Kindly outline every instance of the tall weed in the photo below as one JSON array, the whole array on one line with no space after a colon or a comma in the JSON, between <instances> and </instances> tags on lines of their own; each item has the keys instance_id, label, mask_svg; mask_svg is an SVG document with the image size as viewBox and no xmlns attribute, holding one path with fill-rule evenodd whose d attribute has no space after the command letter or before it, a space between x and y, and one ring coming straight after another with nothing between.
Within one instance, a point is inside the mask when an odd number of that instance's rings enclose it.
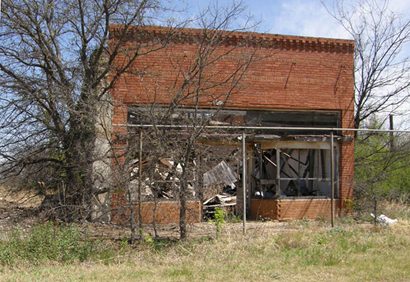
<instances>
[{"instance_id":1,"label":"tall weed","mask_svg":"<svg viewBox=\"0 0 410 282\"><path fill-rule=\"evenodd\" d=\"M0 242L0 265L11 265L21 261L26 261L35 264L45 261L67 262L76 261L84 261L92 257L98 258L99 254L106 256L107 248L102 246L100 242L88 240L82 240L80 231L76 228L72 226L57 226L50 223L35 226L29 233L25 234L18 229L11 232L6 240Z\"/></svg>"}]
</instances>

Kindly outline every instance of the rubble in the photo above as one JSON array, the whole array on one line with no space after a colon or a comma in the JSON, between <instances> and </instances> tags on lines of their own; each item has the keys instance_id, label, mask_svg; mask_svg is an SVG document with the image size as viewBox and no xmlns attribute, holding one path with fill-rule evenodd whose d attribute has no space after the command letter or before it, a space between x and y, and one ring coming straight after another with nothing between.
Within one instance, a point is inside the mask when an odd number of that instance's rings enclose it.
<instances>
[{"instance_id":1,"label":"rubble","mask_svg":"<svg viewBox=\"0 0 410 282\"><path fill-rule=\"evenodd\" d=\"M236 182L237 180L237 175L232 169L225 161L221 161L221 162L210 170L203 174L203 185L206 187L214 184L218 184L231 185L231 184Z\"/></svg>"},{"instance_id":2,"label":"rubble","mask_svg":"<svg viewBox=\"0 0 410 282\"><path fill-rule=\"evenodd\" d=\"M205 189L212 186L217 186L217 190L221 191L223 193L219 193L207 198L203 203L204 218L212 218L215 212L215 208L220 208L224 209L227 213L231 213L234 211L236 204L236 187L234 183L238 180L238 176L234 171L224 160L219 163L210 170L203 174L203 184Z\"/></svg>"},{"instance_id":3,"label":"rubble","mask_svg":"<svg viewBox=\"0 0 410 282\"><path fill-rule=\"evenodd\" d=\"M229 194L227 193L221 193L223 194L218 194L208 199L203 202L203 207L204 217L207 218L211 218L214 216L215 210L216 208L220 208L225 210L226 213L233 213L235 208L236 204L237 197Z\"/></svg>"}]
</instances>

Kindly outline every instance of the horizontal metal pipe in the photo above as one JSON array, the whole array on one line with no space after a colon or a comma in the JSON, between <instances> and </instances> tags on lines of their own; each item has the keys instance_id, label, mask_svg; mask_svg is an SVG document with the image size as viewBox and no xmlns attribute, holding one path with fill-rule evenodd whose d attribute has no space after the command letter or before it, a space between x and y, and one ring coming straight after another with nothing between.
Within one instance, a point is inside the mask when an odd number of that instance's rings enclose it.
<instances>
[{"instance_id":1,"label":"horizontal metal pipe","mask_svg":"<svg viewBox=\"0 0 410 282\"><path fill-rule=\"evenodd\" d=\"M204 127L208 129L215 129L215 130L219 129L232 130L236 129L241 130L273 130L271 131L278 130L295 130L300 131L304 130L315 131L327 131L332 132L336 131L369 132L383 132L410 133L410 130L398 130L376 129L367 129L345 128L328 128L306 127L277 127L259 126L261 127L255 126L219 126L205 125ZM197 128L202 126L184 125L158 125L148 124L144 125L132 124L113 124L113 126L118 127L124 127L147 128L193 128Z\"/></svg>"},{"instance_id":2,"label":"horizontal metal pipe","mask_svg":"<svg viewBox=\"0 0 410 282\"><path fill-rule=\"evenodd\" d=\"M323 181L329 181L332 179L328 178L278 178L278 180L288 181L293 180L302 180L300 181L305 180L303 181L309 180L310 182L310 180L314 181L312 180Z\"/></svg>"}]
</instances>

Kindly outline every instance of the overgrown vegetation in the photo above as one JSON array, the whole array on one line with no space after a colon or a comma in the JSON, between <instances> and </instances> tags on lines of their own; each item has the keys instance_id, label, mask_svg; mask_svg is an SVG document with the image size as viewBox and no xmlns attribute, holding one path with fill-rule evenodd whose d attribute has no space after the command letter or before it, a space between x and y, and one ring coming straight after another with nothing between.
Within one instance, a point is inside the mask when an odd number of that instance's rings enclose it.
<instances>
[{"instance_id":1,"label":"overgrown vegetation","mask_svg":"<svg viewBox=\"0 0 410 282\"><path fill-rule=\"evenodd\" d=\"M49 223L37 225L29 233L19 229L16 229L6 236L5 240L0 241L0 265L15 265L25 261L36 265L48 261L65 263L78 261L82 262L91 259L108 259L113 256L115 252L113 248L98 241L87 240L83 240L80 231L76 228L72 226L59 226Z\"/></svg>"},{"instance_id":2,"label":"overgrown vegetation","mask_svg":"<svg viewBox=\"0 0 410 282\"><path fill-rule=\"evenodd\" d=\"M338 228L329 229L320 222L304 221L300 223L294 221L290 226L294 231L283 231L279 233L266 232L262 224L259 230L249 230L248 235L227 233L227 228L218 240L206 239L181 241L159 240L150 240L130 249L124 241L119 243L118 252L108 260L100 263L101 251L96 251L103 246L93 243L79 243L79 250L72 259L62 259L61 250L74 251L73 245L81 240L65 240L65 237L74 238L72 229L60 230L50 225L42 226L40 233L44 232L46 239L53 232L57 232L56 239L51 241L34 236L35 231L25 239L26 246L14 249L28 251L29 242L34 243L32 237L39 242L38 252L43 256L49 252L49 260L54 256L60 259L58 263L44 261L35 265L24 265L25 271L14 271L22 258L16 258L12 267L8 266L2 268L0 280L58 280L62 275L69 280L106 281L118 280L125 281L143 280L148 281L190 281L194 280L209 281L234 280L269 281L275 280L310 281L324 280L341 281L365 280L402 281L410 279L410 263L404 250L410 249L410 223L402 219L398 224L390 228L377 228L367 225L355 225L338 222ZM79 262L84 259L90 260L86 264ZM81 257L78 253L86 253L86 257ZM23 260L31 260L27 255ZM44 251L41 246L47 247Z\"/></svg>"},{"instance_id":3,"label":"overgrown vegetation","mask_svg":"<svg viewBox=\"0 0 410 282\"><path fill-rule=\"evenodd\" d=\"M378 213L382 212L379 207L379 203L388 201L394 203L408 204L410 199L410 167L409 140L408 136L393 136L386 133L363 133L357 136L355 144L355 184L354 207L359 214L364 212L368 214L369 212ZM377 129L383 126L378 120L374 118L367 127Z\"/></svg>"},{"instance_id":4,"label":"overgrown vegetation","mask_svg":"<svg viewBox=\"0 0 410 282\"><path fill-rule=\"evenodd\" d=\"M225 222L225 215L226 217L224 210L221 208L216 208L214 217L213 222L215 224L216 230L216 235L218 238L222 230L223 225Z\"/></svg>"}]
</instances>

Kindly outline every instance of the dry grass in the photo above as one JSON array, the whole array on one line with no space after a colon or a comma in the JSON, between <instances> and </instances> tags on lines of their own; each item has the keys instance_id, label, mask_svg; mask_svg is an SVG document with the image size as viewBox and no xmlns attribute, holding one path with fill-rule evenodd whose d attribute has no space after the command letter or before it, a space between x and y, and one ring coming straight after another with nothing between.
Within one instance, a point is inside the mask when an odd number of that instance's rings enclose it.
<instances>
[{"instance_id":1,"label":"dry grass","mask_svg":"<svg viewBox=\"0 0 410 282\"><path fill-rule=\"evenodd\" d=\"M331 229L327 221L296 221L287 223L269 222L249 222L247 236L241 236L241 223L231 223L223 225L223 235L217 240L210 238L215 236L215 226L207 223L191 226L190 232L195 235L187 242L169 241L154 241L148 236L146 242L135 247L128 247L125 242L108 244L106 253L90 259L85 262L72 261L65 263L46 260L35 265L29 261L19 261L12 266L0 266L0 281L199 281L351 281L410 281L410 206L397 203L384 203L380 211L393 218L399 218L399 223L389 228L375 227L370 224L358 224L349 218L339 219L336 228ZM97 234L113 234L125 236L128 230L100 225L78 226L89 238ZM4 212L16 196L1 193ZM6 226L12 226L20 222L10 216L0 219ZM177 230L173 228L164 231L167 236L173 237ZM1 228L0 235L4 232L5 228Z\"/></svg>"},{"instance_id":2,"label":"dry grass","mask_svg":"<svg viewBox=\"0 0 410 282\"><path fill-rule=\"evenodd\" d=\"M270 281L274 280L291 281L410 281L410 262L408 258L410 247L410 221L400 220L398 224L390 228L375 228L368 224L362 225L339 223L337 228L331 229L323 222L311 222L303 221L291 223L281 232L264 232L263 224L258 228L250 229L248 236L242 236L231 226L225 229L225 235L218 239L197 239L185 242L157 242L149 240L135 248L120 249L114 256L108 256L97 261L81 263L59 264L49 262L43 265L31 266L27 263L13 267L2 267L0 274L0 281L31 281L35 280L48 281L199 281Z\"/></svg>"},{"instance_id":3,"label":"dry grass","mask_svg":"<svg viewBox=\"0 0 410 282\"><path fill-rule=\"evenodd\" d=\"M37 195L37 193L31 189L14 189L1 185L0 186L0 206L12 205L17 206L21 208L32 208L37 207L42 203L43 197Z\"/></svg>"}]
</instances>

